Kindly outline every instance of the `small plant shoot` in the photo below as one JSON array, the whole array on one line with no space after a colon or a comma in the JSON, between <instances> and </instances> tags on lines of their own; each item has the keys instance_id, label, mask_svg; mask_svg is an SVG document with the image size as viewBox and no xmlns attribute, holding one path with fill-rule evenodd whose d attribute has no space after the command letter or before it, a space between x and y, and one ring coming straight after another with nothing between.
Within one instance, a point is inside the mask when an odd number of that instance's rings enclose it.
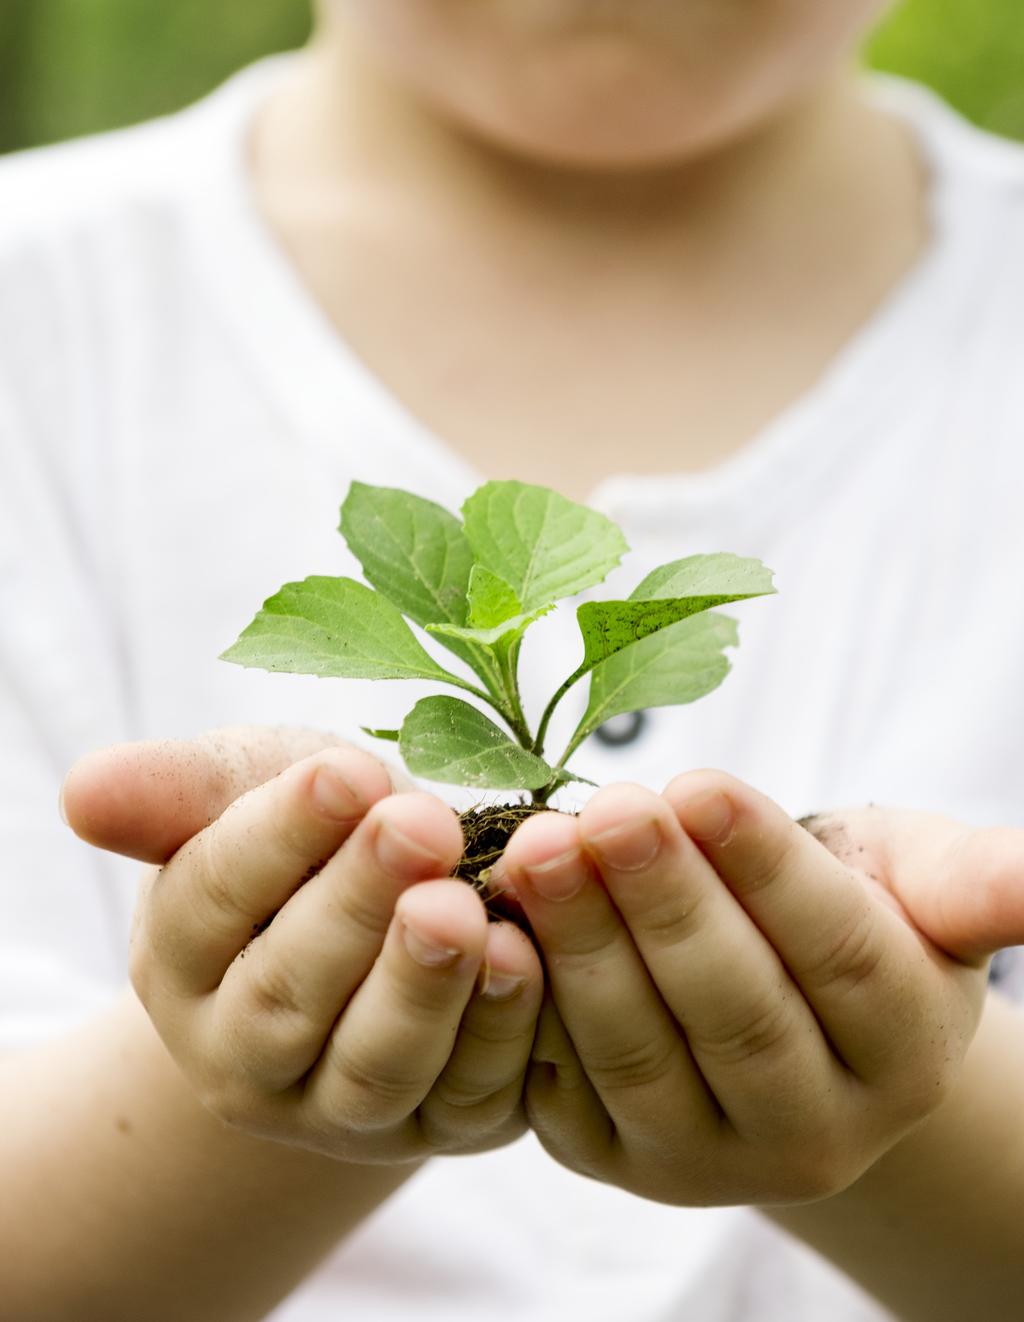
<instances>
[{"instance_id":1,"label":"small plant shoot","mask_svg":"<svg viewBox=\"0 0 1024 1322\"><path fill-rule=\"evenodd\" d=\"M725 651L739 643L736 622L715 608L774 592L771 572L756 560L725 553L693 556L663 565L646 576L625 600L586 601L576 608L583 658L552 687L550 699L534 727L525 714L518 683L519 654L528 629L556 604L602 582L629 549L613 521L548 489L515 481L489 481L467 499L458 518L437 504L404 490L353 483L341 509L340 530L367 580L313 576L284 586L268 600L223 659L249 667L342 678L427 680L467 696L440 694L417 701L398 729L365 731L396 744L412 775L481 789L525 791L540 808L565 781L580 779L568 767L575 752L598 727L618 714L691 702L716 689L731 668ZM587 679L589 700L566 746L550 756L546 745L551 717L570 689ZM462 664L453 671L429 653L410 626L412 622Z\"/></svg>"}]
</instances>

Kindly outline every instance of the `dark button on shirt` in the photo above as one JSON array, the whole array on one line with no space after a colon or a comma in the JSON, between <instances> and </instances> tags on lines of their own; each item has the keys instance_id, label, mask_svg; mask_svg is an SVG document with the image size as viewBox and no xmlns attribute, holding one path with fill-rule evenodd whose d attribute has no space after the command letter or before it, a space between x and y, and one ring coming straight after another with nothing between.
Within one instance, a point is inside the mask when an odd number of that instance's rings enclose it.
<instances>
[{"instance_id":1,"label":"dark button on shirt","mask_svg":"<svg viewBox=\"0 0 1024 1322\"><path fill-rule=\"evenodd\" d=\"M601 743L610 747L621 747L634 743L641 735L648 721L646 712L639 711L615 716L596 729L593 736Z\"/></svg>"}]
</instances>

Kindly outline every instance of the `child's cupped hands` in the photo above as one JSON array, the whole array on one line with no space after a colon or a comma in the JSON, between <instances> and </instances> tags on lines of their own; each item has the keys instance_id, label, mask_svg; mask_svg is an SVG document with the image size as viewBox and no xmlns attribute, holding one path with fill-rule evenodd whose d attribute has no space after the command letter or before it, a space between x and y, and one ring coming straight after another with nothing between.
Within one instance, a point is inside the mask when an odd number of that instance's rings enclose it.
<instances>
[{"instance_id":1,"label":"child's cupped hands","mask_svg":"<svg viewBox=\"0 0 1024 1322\"><path fill-rule=\"evenodd\" d=\"M240 797L143 881L132 938L131 979L158 1032L207 1108L246 1132L361 1163L416 1161L437 1152L475 1152L507 1142L525 1128L521 1094L542 995L542 972L535 950L510 923L489 924L478 894L450 875L463 847L456 817L437 798L419 793L392 794L388 773L376 759L352 747L333 747L306 757Z\"/></svg>"},{"instance_id":2,"label":"child's cupped hands","mask_svg":"<svg viewBox=\"0 0 1024 1322\"><path fill-rule=\"evenodd\" d=\"M848 1186L948 1096L976 1027L985 995L987 956L998 947L1024 939L1024 832L975 832L939 817L869 809L832 815L804 830L766 797L722 773L696 772L676 778L662 796L629 784L600 791L577 818L545 813L523 824L507 851L496 880L516 893L543 952L549 988L525 1090L529 1120L551 1155L581 1173L670 1204L769 1204L822 1199Z\"/></svg>"}]
</instances>

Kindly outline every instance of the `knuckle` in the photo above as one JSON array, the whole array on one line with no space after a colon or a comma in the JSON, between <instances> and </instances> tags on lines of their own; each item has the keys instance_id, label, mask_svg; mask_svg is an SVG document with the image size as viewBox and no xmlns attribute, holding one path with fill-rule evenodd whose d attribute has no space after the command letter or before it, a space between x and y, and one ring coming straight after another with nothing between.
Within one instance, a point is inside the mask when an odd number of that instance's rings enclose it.
<instances>
[{"instance_id":1,"label":"knuckle","mask_svg":"<svg viewBox=\"0 0 1024 1322\"><path fill-rule=\"evenodd\" d=\"M793 1201L817 1201L835 1196L850 1186L859 1176L868 1163L867 1157L862 1163L854 1163L838 1142L819 1139L805 1142L789 1152L784 1177L786 1197Z\"/></svg>"},{"instance_id":2,"label":"knuckle","mask_svg":"<svg viewBox=\"0 0 1024 1322\"><path fill-rule=\"evenodd\" d=\"M758 842L758 849L750 851L736 888L745 895L754 895L770 886L791 869L797 851L793 833L798 829L794 826L792 831L780 836L774 832L766 833Z\"/></svg>"},{"instance_id":3,"label":"knuckle","mask_svg":"<svg viewBox=\"0 0 1024 1322\"><path fill-rule=\"evenodd\" d=\"M247 1131L251 1128L254 1110L252 1095L238 1084L237 1080L222 1079L199 1088L199 1098L206 1110L230 1128Z\"/></svg>"},{"instance_id":4,"label":"knuckle","mask_svg":"<svg viewBox=\"0 0 1024 1322\"><path fill-rule=\"evenodd\" d=\"M780 997L768 1001L742 1018L723 1022L712 1032L701 1034L687 1033L690 1044L697 1054L726 1067L744 1064L756 1059L763 1059L775 1053L787 1042L791 1029L788 998Z\"/></svg>"},{"instance_id":5,"label":"knuckle","mask_svg":"<svg viewBox=\"0 0 1024 1322\"><path fill-rule=\"evenodd\" d=\"M546 942L546 948L551 950L551 957L561 969L574 974L593 974L598 976L606 961L622 949L621 930L611 929L603 921L591 926L578 925L571 930L558 933L557 943L552 939Z\"/></svg>"},{"instance_id":6,"label":"knuckle","mask_svg":"<svg viewBox=\"0 0 1024 1322\"><path fill-rule=\"evenodd\" d=\"M185 894L191 895L196 918L205 926L213 926L219 934L229 934L237 928L239 919L249 919L240 901L237 875L226 856L223 843L218 832L212 829L201 834L198 839L201 843L198 864L200 883L198 887L185 887Z\"/></svg>"},{"instance_id":7,"label":"knuckle","mask_svg":"<svg viewBox=\"0 0 1024 1322\"><path fill-rule=\"evenodd\" d=\"M286 801L276 803L270 822L274 850L282 856L283 861L305 872L316 859L310 857L310 815L297 809L293 797Z\"/></svg>"},{"instance_id":8,"label":"knuckle","mask_svg":"<svg viewBox=\"0 0 1024 1322\"><path fill-rule=\"evenodd\" d=\"M371 893L357 886L349 887L339 887L332 896L332 925L347 931L370 937L378 943L386 932L393 910L385 905L389 897L382 894L380 888Z\"/></svg>"},{"instance_id":9,"label":"knuckle","mask_svg":"<svg viewBox=\"0 0 1024 1322\"><path fill-rule=\"evenodd\" d=\"M408 1061L368 1059L359 1050L334 1048L330 1058L333 1077L332 1092L339 1100L339 1110L344 1113L346 1126L358 1131L369 1132L392 1127L397 1117L411 1113L423 1093L423 1083Z\"/></svg>"},{"instance_id":10,"label":"knuckle","mask_svg":"<svg viewBox=\"0 0 1024 1322\"><path fill-rule=\"evenodd\" d=\"M850 993L876 978L885 956L885 944L881 939L870 907L860 909L835 940L803 971L818 988Z\"/></svg>"},{"instance_id":11,"label":"knuckle","mask_svg":"<svg viewBox=\"0 0 1024 1322\"><path fill-rule=\"evenodd\" d=\"M477 1011L484 1008L473 1005L466 1013L459 1031L460 1044L486 1052L522 1045L524 1050L533 1041L533 1022L527 1025L504 1022L500 1019L494 1021L481 1016Z\"/></svg>"},{"instance_id":12,"label":"knuckle","mask_svg":"<svg viewBox=\"0 0 1024 1322\"><path fill-rule=\"evenodd\" d=\"M442 1077L420 1108L418 1116L420 1132L425 1143L434 1150L453 1152L477 1150L486 1145L486 1140L507 1131L511 1125L521 1130L524 1121L517 1117L521 1110L518 1088L464 1088L463 1084L446 1082Z\"/></svg>"},{"instance_id":13,"label":"knuckle","mask_svg":"<svg viewBox=\"0 0 1024 1322\"><path fill-rule=\"evenodd\" d=\"M434 1099L444 1106L455 1110L462 1111L477 1107L491 1097L494 1090L491 1085L469 1077L454 1075L450 1076L442 1075L435 1085L433 1092Z\"/></svg>"},{"instance_id":14,"label":"knuckle","mask_svg":"<svg viewBox=\"0 0 1024 1322\"><path fill-rule=\"evenodd\" d=\"M903 1075L889 1091L889 1112L895 1122L909 1128L924 1120L949 1098L955 1087L959 1074L954 1061L947 1057L940 1060L931 1057L925 1061L909 1058L905 1061Z\"/></svg>"},{"instance_id":15,"label":"knuckle","mask_svg":"<svg viewBox=\"0 0 1024 1322\"><path fill-rule=\"evenodd\" d=\"M461 967L461 961L455 965L440 969L422 969L418 966L414 969L395 968L388 982L388 995L391 1013L397 1021L423 1032L435 1033L442 1029L441 1021L457 1007L464 1008L472 989L473 972L469 969Z\"/></svg>"},{"instance_id":16,"label":"knuckle","mask_svg":"<svg viewBox=\"0 0 1024 1322\"><path fill-rule=\"evenodd\" d=\"M270 941L265 939L266 934L250 943L249 950L257 955L247 966L248 993L257 1014L291 1017L305 1019L307 1015L303 997L296 978L285 961L275 955Z\"/></svg>"},{"instance_id":17,"label":"knuckle","mask_svg":"<svg viewBox=\"0 0 1024 1322\"><path fill-rule=\"evenodd\" d=\"M660 948L672 948L684 944L703 929L707 895L703 889L697 889L684 900L678 895L652 906L638 919L638 925L644 935Z\"/></svg>"},{"instance_id":18,"label":"knuckle","mask_svg":"<svg viewBox=\"0 0 1024 1322\"><path fill-rule=\"evenodd\" d=\"M674 1055L674 1046L649 1040L628 1046L622 1046L596 1059L589 1055L585 1065L586 1073L598 1090L611 1091L640 1088L660 1082L669 1073Z\"/></svg>"}]
</instances>

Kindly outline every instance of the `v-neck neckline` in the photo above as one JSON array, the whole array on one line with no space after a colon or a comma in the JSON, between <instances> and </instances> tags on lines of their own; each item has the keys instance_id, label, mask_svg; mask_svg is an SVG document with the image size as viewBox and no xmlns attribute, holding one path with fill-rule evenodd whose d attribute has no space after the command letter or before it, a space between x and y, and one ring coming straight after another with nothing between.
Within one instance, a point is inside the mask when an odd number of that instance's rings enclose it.
<instances>
[{"instance_id":1,"label":"v-neck neckline","mask_svg":"<svg viewBox=\"0 0 1024 1322\"><path fill-rule=\"evenodd\" d=\"M232 319L266 388L271 389L291 433L335 463L341 439L355 437L355 450L345 449L356 470L401 475L403 485L430 490L458 502L483 476L408 408L346 343L301 277L259 209L249 173L247 145L255 110L280 78L287 56L251 66L195 110L197 127L204 111L220 110L221 130L192 183L192 238L203 255L206 277L217 285L222 314ZM934 94L902 80L873 75L865 80L873 102L909 123L916 134L929 175L928 212L930 239L925 251L839 351L816 382L721 463L706 471L637 476L624 471L601 480L587 502L606 510L704 507L720 501L751 500L764 514L766 494L805 496L809 480L837 469L849 447L883 427L884 418L927 383L922 369L940 338L954 322L986 246L963 214L977 203L972 190L962 188L947 136L962 123Z\"/></svg>"}]
</instances>

